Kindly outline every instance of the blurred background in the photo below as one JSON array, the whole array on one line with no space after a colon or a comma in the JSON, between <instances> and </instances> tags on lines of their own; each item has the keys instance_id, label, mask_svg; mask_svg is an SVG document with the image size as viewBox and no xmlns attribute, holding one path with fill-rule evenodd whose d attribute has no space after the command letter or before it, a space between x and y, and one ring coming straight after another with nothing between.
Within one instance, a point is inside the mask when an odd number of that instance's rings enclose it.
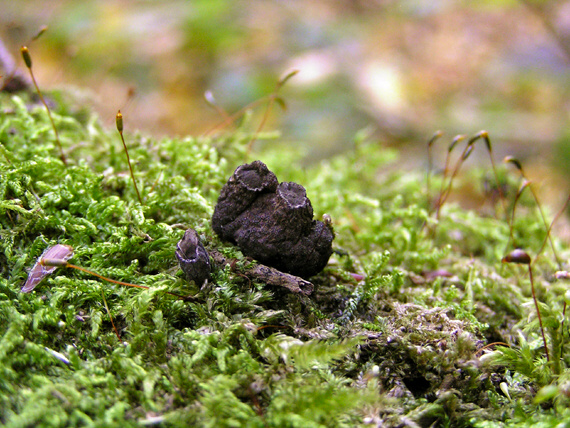
<instances>
[{"instance_id":1,"label":"blurred background","mask_svg":"<svg viewBox=\"0 0 570 428\"><path fill-rule=\"evenodd\" d=\"M305 146L309 163L353 148L355 135L364 128L373 140L402 149L402 159L417 158L424 165L426 141L438 129L446 133L438 149L443 160L445 149L455 134L472 134L482 129L489 131L498 162L507 154L515 154L539 181L559 185L567 195L570 172L570 127L568 123L570 80L570 1L513 0L323 0L301 1L270 0L70 1L0 0L0 38L20 69L25 69L19 54L20 45L29 44L38 81L44 90L76 86L111 127L118 108L124 113L126 129L138 129L154 135L202 135L222 120L223 115L204 100L206 91L222 110L232 113L273 91L279 78L293 69L300 70L279 92L287 102L287 111L274 107L265 130L279 129L285 143ZM29 42L44 24L50 28L37 41ZM259 121L264 109L258 108L252 121Z\"/></svg>"}]
</instances>

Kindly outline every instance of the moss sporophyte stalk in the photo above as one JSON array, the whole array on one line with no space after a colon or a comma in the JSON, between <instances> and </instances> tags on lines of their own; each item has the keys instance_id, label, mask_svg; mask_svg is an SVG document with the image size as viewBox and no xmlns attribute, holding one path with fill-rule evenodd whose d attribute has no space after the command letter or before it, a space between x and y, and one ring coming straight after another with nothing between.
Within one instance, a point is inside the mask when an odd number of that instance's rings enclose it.
<instances>
[{"instance_id":1,"label":"moss sporophyte stalk","mask_svg":"<svg viewBox=\"0 0 570 428\"><path fill-rule=\"evenodd\" d=\"M512 162L480 169L465 168L470 154L481 147L492 158L489 136L481 131L470 138L455 138L449 150L440 175L433 159L439 138L428 143L429 171L400 170L398 152L363 138L347 153L301 168L303 155L269 133L252 133L246 124L216 136L155 139L133 131L121 136L129 152L129 162L115 132L103 127L94 112L76 102L72 93L45 93L67 163L62 161L47 110L26 90L14 96L0 91L0 423L6 426L119 425L161 424L177 426L477 426L554 426L568 419L568 339L565 325L567 245L555 237L547 209L536 209L540 194L521 190L522 168ZM463 208L452 198L466 193L485 201L480 213ZM254 154L249 144L255 137L258 146Z\"/></svg>"}]
</instances>

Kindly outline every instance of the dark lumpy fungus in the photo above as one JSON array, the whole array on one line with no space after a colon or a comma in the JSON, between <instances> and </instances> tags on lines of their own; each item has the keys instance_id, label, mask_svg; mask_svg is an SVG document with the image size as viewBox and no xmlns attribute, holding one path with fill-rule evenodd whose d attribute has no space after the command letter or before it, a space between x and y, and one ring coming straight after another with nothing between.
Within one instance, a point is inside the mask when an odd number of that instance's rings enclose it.
<instances>
[{"instance_id":1,"label":"dark lumpy fungus","mask_svg":"<svg viewBox=\"0 0 570 428\"><path fill-rule=\"evenodd\" d=\"M313 219L313 209L304 187L297 183L285 182L279 184L275 175L260 160L239 166L223 188L214 211L212 222L213 229L222 239L236 244L245 255L285 272L307 278L320 272L326 265L332 253L332 243L334 236L331 225Z\"/></svg>"},{"instance_id":2,"label":"dark lumpy fungus","mask_svg":"<svg viewBox=\"0 0 570 428\"><path fill-rule=\"evenodd\" d=\"M211 269L209 255L201 242L197 233L194 229L187 229L182 239L178 242L175 254L179 261L179 264L186 277L190 281L195 281L196 285L201 286L210 276Z\"/></svg>"}]
</instances>

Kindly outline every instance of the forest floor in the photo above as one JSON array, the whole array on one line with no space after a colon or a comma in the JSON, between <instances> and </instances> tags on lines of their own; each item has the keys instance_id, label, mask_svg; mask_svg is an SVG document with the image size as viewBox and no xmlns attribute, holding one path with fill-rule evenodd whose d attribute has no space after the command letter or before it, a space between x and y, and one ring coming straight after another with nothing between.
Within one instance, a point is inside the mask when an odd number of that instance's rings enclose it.
<instances>
[{"instance_id":1,"label":"forest floor","mask_svg":"<svg viewBox=\"0 0 570 428\"><path fill-rule=\"evenodd\" d=\"M253 152L248 147L253 137L246 115L240 128L209 137L153 138L129 130L126 116L124 133L141 200L135 191L118 131L104 128L97 116L68 93L48 94L66 162L62 160L46 110L32 94L0 95L0 423L5 426L212 426L307 427L556 426L569 417L570 378L564 262L569 248L555 236L548 243L546 231L555 213L539 213L531 186L522 181L516 162L474 169L459 161L464 146L485 153L485 133L457 144L446 175L440 165L430 173L400 169L398 152L357 134L352 150L309 167L302 164L303 153L283 143L275 132L260 133L265 149ZM256 263L212 232L211 219L221 188L241 163L262 160L282 182L294 181L305 187L317 220L330 215L335 233L332 256L325 270L309 279L315 289L309 295L272 285L248 274ZM234 263L213 268L211 279L202 285L186 281L174 253L187 228L195 229L208 251L217 251ZM66 265L53 271L28 294L20 291L33 265L55 244L72 246L69 262L114 280L144 286L146 290L108 282ZM449 202L437 210L434 204L456 165L462 166L450 190L450 198L467 191L477 202L477 211ZM438 140L431 150L445 150Z\"/></svg>"}]
</instances>

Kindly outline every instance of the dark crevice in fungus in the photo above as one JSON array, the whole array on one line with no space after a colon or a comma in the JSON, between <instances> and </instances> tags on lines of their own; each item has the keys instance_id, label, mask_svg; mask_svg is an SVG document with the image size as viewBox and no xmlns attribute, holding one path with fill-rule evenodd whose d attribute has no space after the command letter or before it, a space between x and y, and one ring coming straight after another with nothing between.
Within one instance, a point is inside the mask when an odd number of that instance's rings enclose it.
<instances>
[{"instance_id":1,"label":"dark crevice in fungus","mask_svg":"<svg viewBox=\"0 0 570 428\"><path fill-rule=\"evenodd\" d=\"M244 254L279 270L305 278L315 275L325 267L332 253L332 243L334 236L331 225L313 219L313 209L304 187L296 183L278 183L276 176L261 161L255 161L237 168L222 190L216 206L212 220L213 229L222 239L236 244Z\"/></svg>"}]
</instances>

